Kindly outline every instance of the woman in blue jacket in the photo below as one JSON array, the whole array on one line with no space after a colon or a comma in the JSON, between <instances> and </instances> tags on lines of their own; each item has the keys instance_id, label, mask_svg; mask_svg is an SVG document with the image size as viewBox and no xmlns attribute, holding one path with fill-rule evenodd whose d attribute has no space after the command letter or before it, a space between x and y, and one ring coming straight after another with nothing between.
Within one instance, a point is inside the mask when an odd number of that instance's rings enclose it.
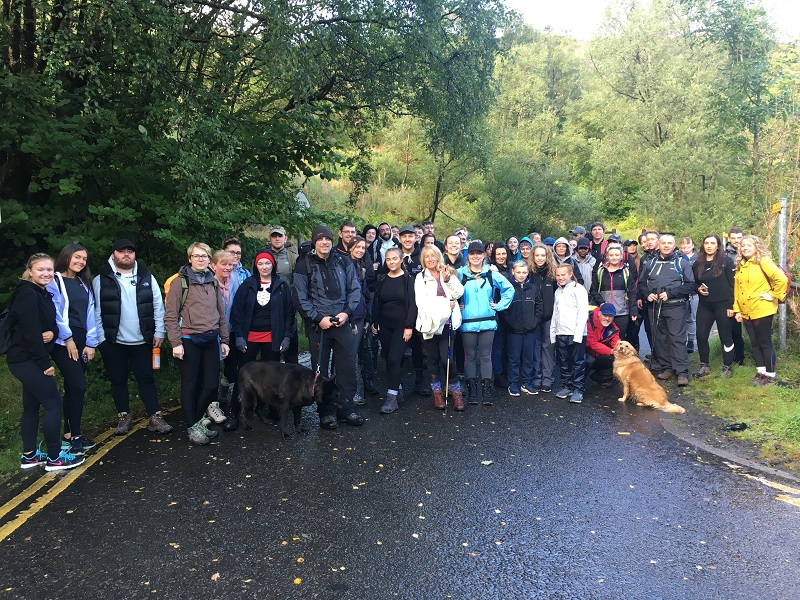
<instances>
[{"instance_id":1,"label":"woman in blue jacket","mask_svg":"<svg viewBox=\"0 0 800 600\"><path fill-rule=\"evenodd\" d=\"M458 270L464 289L464 293L460 300L462 307L462 322L461 331L466 358L465 369L470 404L478 404L482 400L484 405L493 405L492 390L493 386L491 354L495 330L497 329L497 312L507 309L515 293L509 281L503 276L492 272L489 266L485 264L485 253L483 244L477 240L469 244L467 264ZM499 297L495 302L495 290L499 290ZM479 375L483 386L479 386Z\"/></svg>"}]
</instances>

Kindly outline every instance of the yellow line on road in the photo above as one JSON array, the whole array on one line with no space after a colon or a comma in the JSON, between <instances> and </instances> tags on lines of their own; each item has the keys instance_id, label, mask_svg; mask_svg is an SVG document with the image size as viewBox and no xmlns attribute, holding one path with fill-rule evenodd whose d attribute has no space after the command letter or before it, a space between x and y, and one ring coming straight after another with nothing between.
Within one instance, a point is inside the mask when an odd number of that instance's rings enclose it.
<instances>
[{"instance_id":1,"label":"yellow line on road","mask_svg":"<svg viewBox=\"0 0 800 600\"><path fill-rule=\"evenodd\" d=\"M124 440L128 436L121 436L112 439L98 448L96 452L89 456L83 464L62 474L58 472L48 472L28 488L0 508L0 519L9 513L22 503L53 481L54 477L60 477L58 481L28 508L22 511L13 519L0 528L0 542L4 541L16 530L72 484L79 476L102 458L113 448ZM142 428L149 422L145 418L130 429L129 435ZM112 436L113 430L102 435L97 441L101 441Z\"/></svg>"},{"instance_id":2,"label":"yellow line on road","mask_svg":"<svg viewBox=\"0 0 800 600\"><path fill-rule=\"evenodd\" d=\"M757 481L774 489L776 489L785 493L776 495L776 499L787 503L794 506L800 507L800 489L795 488L759 477L744 473L740 473L743 477Z\"/></svg>"}]
</instances>

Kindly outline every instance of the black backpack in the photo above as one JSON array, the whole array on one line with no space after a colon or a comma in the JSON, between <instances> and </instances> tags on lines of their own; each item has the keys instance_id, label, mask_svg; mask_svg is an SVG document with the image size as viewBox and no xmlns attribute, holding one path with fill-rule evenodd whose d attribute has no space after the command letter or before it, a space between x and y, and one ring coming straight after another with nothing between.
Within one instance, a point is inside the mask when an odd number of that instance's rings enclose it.
<instances>
[{"instance_id":1,"label":"black backpack","mask_svg":"<svg viewBox=\"0 0 800 600\"><path fill-rule=\"evenodd\" d=\"M6 354L11 346L12 340L9 312L9 308L5 308L0 314L0 355Z\"/></svg>"}]
</instances>

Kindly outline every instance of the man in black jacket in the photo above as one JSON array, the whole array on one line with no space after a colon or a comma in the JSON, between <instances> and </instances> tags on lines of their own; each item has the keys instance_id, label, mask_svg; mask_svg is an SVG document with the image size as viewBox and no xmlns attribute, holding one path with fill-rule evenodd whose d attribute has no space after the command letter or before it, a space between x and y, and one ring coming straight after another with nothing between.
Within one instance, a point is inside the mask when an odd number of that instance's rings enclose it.
<instances>
[{"instance_id":1,"label":"man in black jacket","mask_svg":"<svg viewBox=\"0 0 800 600\"><path fill-rule=\"evenodd\" d=\"M659 240L659 250L645 266L639 279L639 296L646 299L650 304L653 341L651 365L654 371L661 371L657 377L663 381L670 380L673 370L678 375L678 386L688 385L688 366L686 305L690 294L695 288L694 276L689 261L676 248L674 236L670 234L662 234Z\"/></svg>"},{"instance_id":2,"label":"man in black jacket","mask_svg":"<svg viewBox=\"0 0 800 600\"><path fill-rule=\"evenodd\" d=\"M338 413L349 425L362 425L365 419L357 413L353 400L357 391L356 376L356 349L353 343L353 334L349 320L361 298L361 288L352 262L340 253L332 250L333 236L331 228L319 224L312 232L313 249L305 256L297 260L294 275L293 297L295 308L303 317L314 369L320 368L322 376L329 377L329 366L332 353L336 377L336 384L347 407ZM321 428L334 429L338 427L336 408L333 404L319 404L318 409Z\"/></svg>"},{"instance_id":3,"label":"man in black jacket","mask_svg":"<svg viewBox=\"0 0 800 600\"><path fill-rule=\"evenodd\" d=\"M734 362L740 365L744 365L744 342L742 332L742 324L733 317L731 317L732 334L734 345ZM739 247L744 235L743 228L734 226L730 228L725 248L726 254L734 260L738 253Z\"/></svg>"}]
</instances>

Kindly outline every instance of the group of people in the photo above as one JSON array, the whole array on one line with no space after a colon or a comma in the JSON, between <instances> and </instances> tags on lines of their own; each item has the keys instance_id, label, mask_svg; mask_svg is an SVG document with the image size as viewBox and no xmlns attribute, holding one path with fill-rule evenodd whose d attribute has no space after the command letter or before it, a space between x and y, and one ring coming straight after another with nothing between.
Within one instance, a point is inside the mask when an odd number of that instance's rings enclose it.
<instances>
[{"instance_id":1,"label":"group of people","mask_svg":"<svg viewBox=\"0 0 800 600\"><path fill-rule=\"evenodd\" d=\"M212 423L232 432L238 428L237 370L252 360L298 362L298 313L309 342L312 366L319 375L335 378L343 403L318 406L321 428L336 429L341 421L357 427L365 422L356 407L380 392L373 380L380 353L386 364L387 385L379 413L394 414L406 396L402 381L404 358L410 357L415 373L414 392L432 398L435 409L465 410L466 404L494 404L496 387L506 388L509 396L548 394L559 379L558 397L581 403L588 375L602 386L611 386L612 349L622 338L637 347L642 323L651 347L650 365L662 381L676 376L679 387L689 384L688 355L696 345L701 357L696 377L710 376L709 335L715 322L724 348L720 376L731 376L733 364L743 362L742 322L750 338L757 369L752 383L766 386L774 381L776 357L771 338L772 319L787 292L788 279L759 238L732 227L726 245L716 233L704 237L698 254L691 239L650 231L623 242L616 233L606 237L603 223L571 229L571 237L543 238L537 233L488 243L470 239L466 227L438 241L431 221L394 228L388 223L364 226L360 234L352 220L340 225L336 246L332 229L320 224L301 248L290 247L284 227L271 227L269 243L254 256L251 270L243 267L241 241L227 238L216 252L200 241L188 246L185 264L165 283L163 296L156 278L136 259L136 243L119 238L95 278L91 278L88 250L79 244L67 244L57 258L34 253L13 293L8 317L11 336L7 364L23 387L21 468L68 469L79 465L94 444L81 430L87 364L100 349L118 416L115 434L126 435L132 426L127 378L132 371L148 416L148 429L166 434L173 429L161 415L153 374L165 336L181 374L181 403L190 442L203 446L219 435ZM40 408L44 408L44 450L37 444ZM56 385L51 359L64 378L64 398ZM255 410L262 421L275 417L262 405Z\"/></svg>"}]
</instances>

